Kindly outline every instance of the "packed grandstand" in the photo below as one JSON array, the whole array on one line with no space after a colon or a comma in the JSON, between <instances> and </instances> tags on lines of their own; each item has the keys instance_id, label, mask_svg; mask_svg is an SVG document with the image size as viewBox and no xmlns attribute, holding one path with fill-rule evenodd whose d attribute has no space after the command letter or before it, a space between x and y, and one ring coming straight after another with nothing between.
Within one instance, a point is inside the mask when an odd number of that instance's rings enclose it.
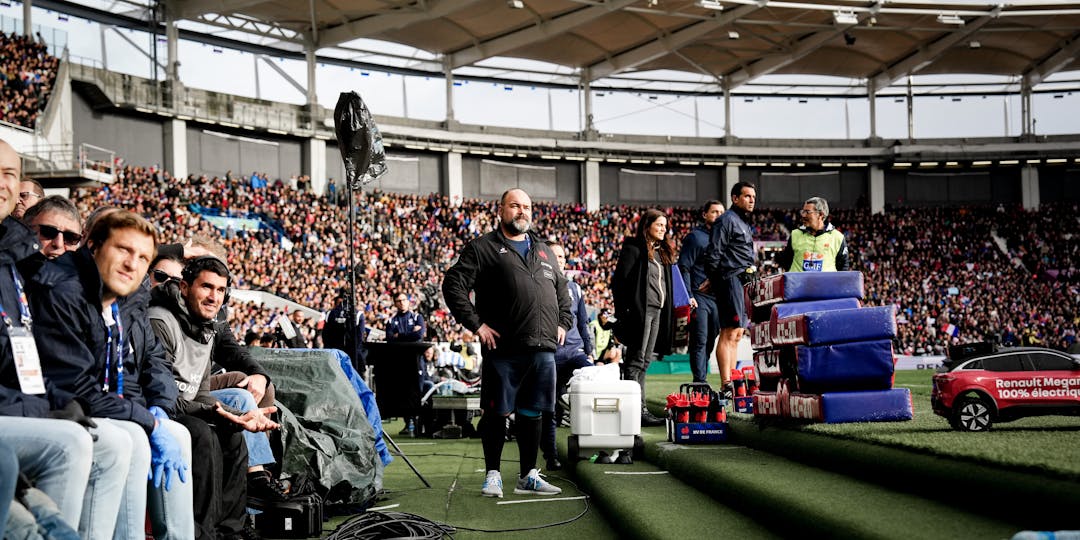
<instances>
[{"instance_id":1,"label":"packed grandstand","mask_svg":"<svg viewBox=\"0 0 1080 540\"><path fill-rule=\"evenodd\" d=\"M902 355L942 355L950 343L988 340L1013 345L1039 344L1065 350L1076 345L1080 298L1077 245L1059 225L1076 218L1075 204L1047 204L1035 212L1014 207L896 208L874 216L866 208L833 212L832 223L847 235L854 265L867 276L867 305L896 305L900 324L895 350ZM272 180L262 187L261 174L172 179L166 170L123 165L116 183L104 189L82 190L75 196L83 213L104 204L130 208L152 219L167 242L182 241L199 234L220 238L227 248L239 287L264 290L320 311L328 311L347 278L348 261L345 243L346 203L341 196L311 193L301 175ZM357 276L368 324L380 329L394 312L392 297L404 291L426 312L433 340L459 343L462 333L437 296L442 274L464 243L492 229L494 201L466 200L459 206L451 206L446 196L364 192L358 197ZM589 213L579 204L538 203L534 217L538 235L557 239L570 248L569 266L593 310L612 306L607 286L624 236L634 230L644 207L608 206ZM276 333L278 312L252 305L233 305L235 335ZM755 239L782 240L796 221L795 209L776 209L753 213ZM255 217L273 226L257 232L218 230L201 215L220 212L236 217ZM664 208L672 218L672 240L676 242L694 225L692 208ZM315 339L318 323L311 320L307 332ZM773 271L762 252L761 271Z\"/></svg>"}]
</instances>

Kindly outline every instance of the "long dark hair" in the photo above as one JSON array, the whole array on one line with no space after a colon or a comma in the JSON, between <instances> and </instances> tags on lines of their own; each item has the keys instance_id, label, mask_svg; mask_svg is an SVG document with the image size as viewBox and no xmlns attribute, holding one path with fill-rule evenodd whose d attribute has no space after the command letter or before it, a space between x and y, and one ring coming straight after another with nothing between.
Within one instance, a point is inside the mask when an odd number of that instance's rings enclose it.
<instances>
[{"instance_id":1,"label":"long dark hair","mask_svg":"<svg viewBox=\"0 0 1080 540\"><path fill-rule=\"evenodd\" d=\"M649 259L653 258L656 247L647 235L647 231L656 220L662 217L668 219L670 231L670 220L664 213L659 210L650 208L645 211L639 222L636 236L646 246ZM659 256L660 262L667 266L675 263L675 252L674 247L666 238L660 240L657 244L659 247Z\"/></svg>"}]
</instances>

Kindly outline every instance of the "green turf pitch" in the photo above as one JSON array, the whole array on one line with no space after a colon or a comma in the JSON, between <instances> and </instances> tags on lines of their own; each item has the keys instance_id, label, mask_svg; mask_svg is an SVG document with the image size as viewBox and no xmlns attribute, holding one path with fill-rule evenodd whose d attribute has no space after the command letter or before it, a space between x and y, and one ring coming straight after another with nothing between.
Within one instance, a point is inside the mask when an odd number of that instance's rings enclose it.
<instances>
[{"instance_id":1,"label":"green turf pitch","mask_svg":"<svg viewBox=\"0 0 1080 540\"><path fill-rule=\"evenodd\" d=\"M854 440L903 448L920 452L1043 474L1080 481L1080 417L1033 417L996 425L988 433L970 433L953 431L945 419L932 413L930 401L932 371L897 371L895 386L911 389L914 406L914 419L908 422L790 425L790 429ZM655 411L659 412L666 395L688 380L685 375L657 375L649 377L646 394Z\"/></svg>"},{"instance_id":2,"label":"green turf pitch","mask_svg":"<svg viewBox=\"0 0 1080 540\"><path fill-rule=\"evenodd\" d=\"M387 495L375 503L375 507L399 505L388 510L416 514L460 529L453 536L458 539L481 538L583 538L591 540L616 539L618 535L593 507L571 523L544 528L514 532L484 533L464 530L459 528L494 530L537 528L573 519L586 509L586 500L553 501L546 497L515 495L513 491L518 473L517 442L507 442L503 455L504 499L481 497L480 490L485 476L482 448L478 439L435 440L395 437L396 442L432 487L428 489L399 456L385 470L383 484ZM584 495L563 473L545 473L549 481L563 489L562 497L576 497ZM388 433L396 433L401 427L401 421L383 424ZM333 529L345 519L339 518L328 523L325 529ZM538 501L522 504L498 504L510 501Z\"/></svg>"}]
</instances>

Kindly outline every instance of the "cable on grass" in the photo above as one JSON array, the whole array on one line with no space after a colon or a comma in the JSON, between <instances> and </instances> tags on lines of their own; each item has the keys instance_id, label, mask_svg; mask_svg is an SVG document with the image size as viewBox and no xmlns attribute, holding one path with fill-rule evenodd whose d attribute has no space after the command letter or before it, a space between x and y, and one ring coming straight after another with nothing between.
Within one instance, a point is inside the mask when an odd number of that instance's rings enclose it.
<instances>
[{"instance_id":1,"label":"cable on grass","mask_svg":"<svg viewBox=\"0 0 1080 540\"><path fill-rule=\"evenodd\" d=\"M560 477L563 480L570 484L579 492L586 496L583 500L584 506L583 510L577 515L571 518L561 521L552 523L526 527L502 529L480 529L461 526L447 525L457 530L486 533L499 533L537 530L569 524L583 517L589 510L589 500L592 496L583 492L578 485L568 478Z\"/></svg>"},{"instance_id":2,"label":"cable on grass","mask_svg":"<svg viewBox=\"0 0 1080 540\"><path fill-rule=\"evenodd\" d=\"M369 511L347 520L325 538L329 540L357 540L400 538L439 540L446 538L452 538L455 530L452 526L438 523L418 515L400 512L389 512Z\"/></svg>"}]
</instances>

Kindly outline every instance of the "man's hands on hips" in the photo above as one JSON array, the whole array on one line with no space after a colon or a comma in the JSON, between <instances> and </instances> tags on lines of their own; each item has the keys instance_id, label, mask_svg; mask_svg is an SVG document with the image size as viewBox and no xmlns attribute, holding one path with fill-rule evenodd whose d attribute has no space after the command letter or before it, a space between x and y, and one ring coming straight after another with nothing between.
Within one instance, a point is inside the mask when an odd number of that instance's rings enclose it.
<instances>
[{"instance_id":1,"label":"man's hands on hips","mask_svg":"<svg viewBox=\"0 0 1080 540\"><path fill-rule=\"evenodd\" d=\"M496 344L496 340L501 337L499 333L484 323L477 329L476 334L484 346L490 350L493 350L497 348Z\"/></svg>"}]
</instances>

